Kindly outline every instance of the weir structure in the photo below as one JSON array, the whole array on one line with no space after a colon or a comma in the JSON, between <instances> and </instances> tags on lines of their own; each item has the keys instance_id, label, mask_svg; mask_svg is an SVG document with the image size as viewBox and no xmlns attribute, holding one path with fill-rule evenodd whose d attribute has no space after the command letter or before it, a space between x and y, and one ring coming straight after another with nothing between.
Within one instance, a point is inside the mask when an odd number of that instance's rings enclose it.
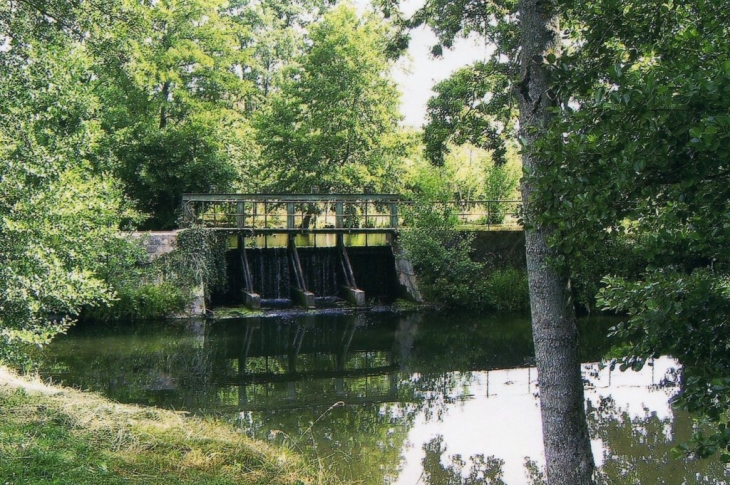
<instances>
[{"instance_id":1,"label":"weir structure","mask_svg":"<svg viewBox=\"0 0 730 485\"><path fill-rule=\"evenodd\" d=\"M242 301L250 308L261 308L263 279L273 279L265 273L276 272L274 287L286 286L290 300L305 308L314 308L315 302L314 284L307 273L323 271L302 263L301 251L309 254L318 249L324 250L318 257L329 265L328 272L336 272L337 292L354 305L364 306L366 293L361 285L359 270L370 265L363 253L363 248L378 248L388 250L401 296L421 302L412 268L397 244L396 232L405 225L412 202L393 194L184 194L182 202L183 226L229 232L229 249L238 253L234 263L241 276ZM519 201L458 201L441 203L456 208L452 213L463 223L474 227L497 228L497 224L516 223L519 216ZM269 289L276 299L281 291Z\"/></svg>"}]
</instances>

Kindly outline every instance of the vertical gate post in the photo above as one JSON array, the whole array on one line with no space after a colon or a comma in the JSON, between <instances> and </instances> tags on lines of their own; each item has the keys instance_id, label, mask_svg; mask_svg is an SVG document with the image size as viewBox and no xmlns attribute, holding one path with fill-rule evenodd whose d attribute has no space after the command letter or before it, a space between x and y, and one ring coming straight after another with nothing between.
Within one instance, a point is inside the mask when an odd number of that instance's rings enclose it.
<instances>
[{"instance_id":1,"label":"vertical gate post","mask_svg":"<svg viewBox=\"0 0 730 485\"><path fill-rule=\"evenodd\" d=\"M342 287L346 299L351 303L357 306L365 306L365 292L357 288L353 270L351 264L344 242L343 235L341 234L337 234L337 241L338 255L345 279L345 283Z\"/></svg>"},{"instance_id":2,"label":"vertical gate post","mask_svg":"<svg viewBox=\"0 0 730 485\"><path fill-rule=\"evenodd\" d=\"M396 203L391 201L390 206L390 227L395 230L398 226L398 207Z\"/></svg>"},{"instance_id":3,"label":"vertical gate post","mask_svg":"<svg viewBox=\"0 0 730 485\"><path fill-rule=\"evenodd\" d=\"M336 220L335 227L338 228L342 228L344 225L344 213L343 202L336 202L335 205L336 216Z\"/></svg>"},{"instance_id":4,"label":"vertical gate post","mask_svg":"<svg viewBox=\"0 0 730 485\"><path fill-rule=\"evenodd\" d=\"M244 212L245 208L243 200L236 203L236 216L237 228L241 228L245 227L245 217Z\"/></svg>"},{"instance_id":5,"label":"vertical gate post","mask_svg":"<svg viewBox=\"0 0 730 485\"><path fill-rule=\"evenodd\" d=\"M245 306L251 309L261 309L261 296L254 291L253 276L250 270L246 249L246 240L243 235L239 234L239 245L241 254L240 255L242 268L244 279L244 285L243 294Z\"/></svg>"},{"instance_id":6,"label":"vertical gate post","mask_svg":"<svg viewBox=\"0 0 730 485\"><path fill-rule=\"evenodd\" d=\"M292 202L288 202L287 205L287 229L294 229L295 227L295 214L294 203Z\"/></svg>"},{"instance_id":7,"label":"vertical gate post","mask_svg":"<svg viewBox=\"0 0 730 485\"><path fill-rule=\"evenodd\" d=\"M306 289L306 280L305 280L293 234L288 235L288 251L292 269L294 274L295 285L292 289L295 295L295 299L299 304L301 306L308 309L315 308L314 294Z\"/></svg>"}]
</instances>

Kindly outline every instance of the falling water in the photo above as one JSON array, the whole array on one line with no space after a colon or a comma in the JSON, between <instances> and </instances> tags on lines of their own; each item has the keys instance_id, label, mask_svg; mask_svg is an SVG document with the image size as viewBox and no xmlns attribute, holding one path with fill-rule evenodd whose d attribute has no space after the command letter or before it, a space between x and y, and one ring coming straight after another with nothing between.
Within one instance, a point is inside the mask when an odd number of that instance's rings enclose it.
<instances>
[{"instance_id":1,"label":"falling water","mask_svg":"<svg viewBox=\"0 0 730 485\"><path fill-rule=\"evenodd\" d=\"M260 295L266 306L287 306L281 302L290 302L292 295L291 289L294 284L293 273L287 248L248 248L247 253L253 284L253 290ZM358 288L364 290L368 301L389 302L394 300L397 294L397 280L392 252L388 246L381 247L351 247L347 249ZM336 247L301 247L298 251L308 291L314 293L317 298L343 297L341 287L345 281L342 267ZM239 250L230 250L227 255L227 286L214 290L213 305L234 305L243 303L242 292L244 285L243 270Z\"/></svg>"}]
</instances>

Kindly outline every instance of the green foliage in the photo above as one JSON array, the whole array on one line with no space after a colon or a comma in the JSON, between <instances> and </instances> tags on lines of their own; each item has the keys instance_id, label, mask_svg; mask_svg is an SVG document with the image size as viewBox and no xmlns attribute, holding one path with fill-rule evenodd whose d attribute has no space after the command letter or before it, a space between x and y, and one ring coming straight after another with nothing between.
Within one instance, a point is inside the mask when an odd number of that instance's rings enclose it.
<instances>
[{"instance_id":1,"label":"green foliage","mask_svg":"<svg viewBox=\"0 0 730 485\"><path fill-rule=\"evenodd\" d=\"M589 313L600 311L602 307L597 304L597 297L600 289L604 287L603 278L608 274L629 278L643 272L647 264L647 260L642 254L642 246L640 240L633 234L622 234L606 240L602 246L595 248L594 252L590 257L574 258L570 260L571 285L576 305Z\"/></svg>"},{"instance_id":2,"label":"green foliage","mask_svg":"<svg viewBox=\"0 0 730 485\"><path fill-rule=\"evenodd\" d=\"M27 344L41 345L70 325L83 306L104 304L112 298L112 291L99 275L104 262L112 256L111 248L122 238L118 231L122 218L134 218L124 201L119 186L105 173L96 173L90 169L95 148L103 134L96 120L98 108L88 74L89 61L83 46L76 44L77 11L49 2L46 16L24 3L2 5L0 9L0 29L9 34L6 48L0 50L0 67L5 77L0 90L0 202L0 352L0 359L15 353L13 346Z\"/></svg>"},{"instance_id":3,"label":"green foliage","mask_svg":"<svg viewBox=\"0 0 730 485\"><path fill-rule=\"evenodd\" d=\"M402 29L411 29L426 24L436 33L439 43L432 48L432 53L437 56L446 48L451 48L458 37L467 37L473 33L484 39L486 44L496 47L495 58L502 58L503 62L514 65L519 47L519 34L516 23L517 2L513 0L500 0L485 2L478 0L465 0L457 2L449 0L436 0L428 2L409 18L404 17L399 8L401 0L374 0L373 4L379 7L386 17L391 17ZM398 54L407 47L409 38L403 31L394 37L391 53Z\"/></svg>"},{"instance_id":4,"label":"green foliage","mask_svg":"<svg viewBox=\"0 0 730 485\"><path fill-rule=\"evenodd\" d=\"M236 131L227 132L228 122L213 115L202 113L190 117L173 128L160 130L155 126L139 126L130 130L116 131L115 152L121 163L114 171L125 184L125 192L131 198L138 201L137 206L151 217L140 227L152 229L169 229L176 228L182 192L200 193L215 190L226 191L231 189L238 176L238 170L228 154Z\"/></svg>"},{"instance_id":5,"label":"green foliage","mask_svg":"<svg viewBox=\"0 0 730 485\"><path fill-rule=\"evenodd\" d=\"M145 3L122 2L117 13L131 20L108 26L98 24L87 42L95 58L94 71L101 101L106 108L101 121L107 136L102 147L106 156L97 163L112 170L123 182L125 191L150 218L143 228L167 229L175 227L180 197L183 192L227 191L233 188L250 157L252 142L241 106L253 86L235 73L247 57L238 44L243 28L224 14L225 2L217 0L186 0Z\"/></svg>"},{"instance_id":6,"label":"green foliage","mask_svg":"<svg viewBox=\"0 0 730 485\"><path fill-rule=\"evenodd\" d=\"M526 272L515 269L495 270L473 260L471 256L474 234L456 231L458 217L454 208L421 199L415 203L406 217L407 228L400 231L398 238L416 271L420 289L427 300L453 308L490 309L516 311L525 310L529 305Z\"/></svg>"},{"instance_id":7,"label":"green foliage","mask_svg":"<svg viewBox=\"0 0 730 485\"><path fill-rule=\"evenodd\" d=\"M86 308L83 315L86 320L100 321L139 320L161 318L184 313L196 297L199 288L203 285L206 291L205 297L209 299L210 293L226 283L226 267L225 262L226 236L209 230L194 228L177 233L175 249L150 261L143 245L144 238L115 249L116 257L104 266L102 275L114 290L115 298L108 305Z\"/></svg>"},{"instance_id":8,"label":"green foliage","mask_svg":"<svg viewBox=\"0 0 730 485\"><path fill-rule=\"evenodd\" d=\"M146 320L166 317L184 311L190 302L190 296L171 282L164 281L159 283L149 283L134 287L125 287L117 291L117 299L110 307L109 312L105 312L103 318L111 320ZM93 315L95 320L100 317Z\"/></svg>"},{"instance_id":9,"label":"green foliage","mask_svg":"<svg viewBox=\"0 0 730 485\"><path fill-rule=\"evenodd\" d=\"M631 315L630 320L616 326L613 333L627 343L615 353L622 360L621 369L641 369L649 359L666 353L680 358L683 366L682 392L673 400L676 405L693 413L700 413L711 421L723 425L727 422L730 402L730 358L727 349L728 322L730 318L730 288L728 277L719 277L709 269L699 268L689 274L675 269L664 268L647 274L641 280L613 277L604 278L605 287L600 292L599 304L606 308ZM723 426L718 434L706 441L698 436L695 441L695 451L703 456L721 451L730 458L726 448L730 437Z\"/></svg>"},{"instance_id":10,"label":"green foliage","mask_svg":"<svg viewBox=\"0 0 730 485\"><path fill-rule=\"evenodd\" d=\"M491 151L496 167L506 162L506 148L505 144L507 137L514 134L515 112L510 101L513 96L510 79L510 70L514 70L514 66L500 61L493 60L488 63L480 63L458 70L449 78L437 84L434 88L436 95L429 100L427 113L428 121L424 128L423 136L426 156L434 165L444 165L444 155L449 152L449 142L459 145L466 143Z\"/></svg>"},{"instance_id":11,"label":"green foliage","mask_svg":"<svg viewBox=\"0 0 730 485\"><path fill-rule=\"evenodd\" d=\"M206 298L210 296L210 292L225 285L227 280L226 265L227 235L202 228L190 228L177 234L176 249L161 258L161 263L163 270L163 277L167 280L171 279L179 284L194 288L204 284L206 291Z\"/></svg>"},{"instance_id":12,"label":"green foliage","mask_svg":"<svg viewBox=\"0 0 730 485\"><path fill-rule=\"evenodd\" d=\"M334 0L268 0L264 1L248 0L231 0L228 9L231 20L241 26L239 37L242 49L251 55L244 62L242 71L243 77L257 87L246 96L246 111L251 112L259 109L266 104L268 96L282 84L287 67L302 55L307 43L306 28L314 21L320 20L329 5L333 4Z\"/></svg>"},{"instance_id":13,"label":"green foliage","mask_svg":"<svg viewBox=\"0 0 730 485\"><path fill-rule=\"evenodd\" d=\"M516 137L517 95L521 88L519 66L520 38L517 19L518 2L514 0L500 0L485 2L478 0L453 1L437 0L427 2L410 17L405 17L400 10L401 0L374 0L374 4L401 29L391 36L389 54L396 56L407 48L410 38L406 31L426 24L437 34L438 44L432 47L433 56L440 56L444 48L451 48L458 37L480 36L491 50L486 61L462 68L434 87L435 95L428 102L428 121L424 129L427 158L436 165L442 165L450 143L460 144L469 143L492 151L496 165L504 164L508 138Z\"/></svg>"},{"instance_id":14,"label":"green foliage","mask_svg":"<svg viewBox=\"0 0 730 485\"><path fill-rule=\"evenodd\" d=\"M150 262L141 240L127 240L113 250L114 258L107 261L99 273L114 291L114 298L105 305L85 307L81 318L91 321L130 321L161 318L184 312L192 301L195 287L188 282L172 278L166 280L163 275L164 259L159 258Z\"/></svg>"},{"instance_id":15,"label":"green foliage","mask_svg":"<svg viewBox=\"0 0 730 485\"><path fill-rule=\"evenodd\" d=\"M458 199L474 200L481 199L511 199L516 197L519 178L521 172L519 158L514 147L508 146L507 162L499 165L488 151L468 144L458 145L450 144L448 152L444 155L443 164L437 165L428 162L421 154L409 153L407 165L403 179L405 192L412 197L443 201ZM421 142L415 143L411 140L411 150L423 148Z\"/></svg>"},{"instance_id":16,"label":"green foliage","mask_svg":"<svg viewBox=\"0 0 730 485\"><path fill-rule=\"evenodd\" d=\"M308 192L315 186L321 191L362 191L366 189L381 191L390 189L396 182L402 143L396 134L399 117L397 110L398 96L396 88L389 76L390 64L384 56L385 40L385 26L374 18L359 20L353 8L340 6L309 28L311 44L297 66L293 66L278 91L271 96L269 106L257 119L257 138L261 146L264 164L262 168L266 190Z\"/></svg>"},{"instance_id":17,"label":"green foliage","mask_svg":"<svg viewBox=\"0 0 730 485\"><path fill-rule=\"evenodd\" d=\"M512 268L501 270L496 270L488 271L486 277L485 299L488 307L501 311L522 311L529 310L529 305L530 301L529 296L528 284L526 271Z\"/></svg>"},{"instance_id":18,"label":"green foliage","mask_svg":"<svg viewBox=\"0 0 730 485\"><path fill-rule=\"evenodd\" d=\"M730 97L730 74L727 21L717 13L725 7L721 1L696 1L673 4L657 2L599 2L564 2L563 9L571 45L563 57L546 59L554 74L557 99L561 101L551 133L536 147L538 156L550 161L536 183L535 201L541 209L542 223L556 227L551 243L562 253L556 262L568 272L584 271L583 260L605 255L604 247L618 244L626 236L634 241L630 258L644 263L628 272L595 263L606 275L599 303L609 310L629 313L630 320L615 331L630 341L618 354L626 367L640 367L649 356L671 354L682 363L686 378L677 405L721 425L727 421L727 380L730 376L730 367L724 358L728 348L727 314L730 302L726 289L730 268L730 228L726 216L730 209L728 159L730 152L728 101ZM729 436L721 429L711 440L695 440L695 451L702 455L730 446Z\"/></svg>"},{"instance_id":19,"label":"green foliage","mask_svg":"<svg viewBox=\"0 0 730 485\"><path fill-rule=\"evenodd\" d=\"M513 150L509 150L508 155L511 155L506 163L498 164L494 162L487 168L486 175L484 179L484 198L489 200L512 199L518 198L517 193L521 171L519 162Z\"/></svg>"},{"instance_id":20,"label":"green foliage","mask_svg":"<svg viewBox=\"0 0 730 485\"><path fill-rule=\"evenodd\" d=\"M484 198L488 200L496 200L515 199L519 181L519 173L522 172L518 169L519 163L512 161L500 164L494 163L487 171L485 179ZM503 203L492 203L489 205L488 224L502 224L506 218L507 211L515 208Z\"/></svg>"},{"instance_id":21,"label":"green foliage","mask_svg":"<svg viewBox=\"0 0 730 485\"><path fill-rule=\"evenodd\" d=\"M476 308L482 305L484 292L481 265L470 259L471 237L459 233L454 229L459 217L448 206L436 205L425 199L415 203L406 219L407 229L401 230L398 237L418 276L419 288L427 300L454 307Z\"/></svg>"}]
</instances>

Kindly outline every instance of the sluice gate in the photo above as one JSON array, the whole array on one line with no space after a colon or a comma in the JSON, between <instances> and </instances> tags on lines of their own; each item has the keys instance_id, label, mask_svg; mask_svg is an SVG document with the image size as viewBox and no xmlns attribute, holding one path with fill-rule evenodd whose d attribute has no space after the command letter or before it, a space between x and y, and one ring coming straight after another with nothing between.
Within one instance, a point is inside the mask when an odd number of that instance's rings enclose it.
<instances>
[{"instance_id":1,"label":"sluice gate","mask_svg":"<svg viewBox=\"0 0 730 485\"><path fill-rule=\"evenodd\" d=\"M257 246L248 238L241 235L232 235L227 254L228 285L226 289L214 295L214 304L244 304L250 308L291 303L306 308L314 308L321 297L337 297L357 306L364 306L367 300L381 302L389 302L403 295L399 288L396 264L392 247L385 238L382 244L364 246L347 246L343 237L335 237L333 246L299 246L295 236L288 236L286 245Z\"/></svg>"}]
</instances>

